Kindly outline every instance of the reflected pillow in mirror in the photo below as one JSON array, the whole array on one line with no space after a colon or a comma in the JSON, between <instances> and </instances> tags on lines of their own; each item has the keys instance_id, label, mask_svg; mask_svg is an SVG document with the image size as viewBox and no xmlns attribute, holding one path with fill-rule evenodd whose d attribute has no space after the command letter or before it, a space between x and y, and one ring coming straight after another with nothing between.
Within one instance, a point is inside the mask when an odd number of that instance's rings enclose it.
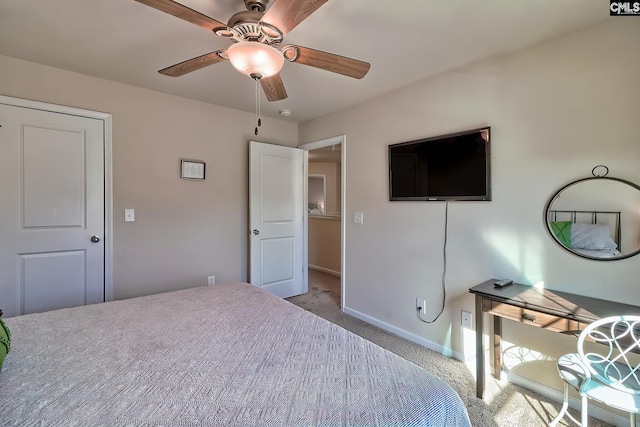
<instances>
[{"instance_id":1,"label":"reflected pillow in mirror","mask_svg":"<svg viewBox=\"0 0 640 427\"><path fill-rule=\"evenodd\" d=\"M571 248L583 249L600 250L616 249L617 245L611 237L609 226L604 224L573 223L571 226Z\"/></svg>"},{"instance_id":2,"label":"reflected pillow in mirror","mask_svg":"<svg viewBox=\"0 0 640 427\"><path fill-rule=\"evenodd\" d=\"M571 221L555 221L550 223L551 230L560 243L564 245L565 247L570 248L572 247L571 236Z\"/></svg>"}]
</instances>

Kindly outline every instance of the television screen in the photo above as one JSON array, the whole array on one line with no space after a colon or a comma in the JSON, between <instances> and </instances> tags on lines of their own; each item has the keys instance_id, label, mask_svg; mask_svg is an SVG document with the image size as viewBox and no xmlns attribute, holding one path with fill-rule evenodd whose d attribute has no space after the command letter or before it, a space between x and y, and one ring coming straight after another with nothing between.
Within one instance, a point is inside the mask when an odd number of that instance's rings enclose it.
<instances>
[{"instance_id":1,"label":"television screen","mask_svg":"<svg viewBox=\"0 0 640 427\"><path fill-rule=\"evenodd\" d=\"M412 200L425 201L456 200L491 201L490 174L490 128L486 127L468 131L402 143L389 145L389 197L391 201Z\"/></svg>"}]
</instances>

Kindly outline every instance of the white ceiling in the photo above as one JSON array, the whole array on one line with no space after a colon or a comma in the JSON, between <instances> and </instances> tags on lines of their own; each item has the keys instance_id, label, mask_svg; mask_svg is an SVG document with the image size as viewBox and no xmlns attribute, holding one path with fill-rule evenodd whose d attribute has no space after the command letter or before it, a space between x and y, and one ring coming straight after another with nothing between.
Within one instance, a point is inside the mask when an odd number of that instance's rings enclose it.
<instances>
[{"instance_id":1,"label":"white ceiling","mask_svg":"<svg viewBox=\"0 0 640 427\"><path fill-rule=\"evenodd\" d=\"M288 120L300 122L332 113L426 78L480 59L505 53L590 26L609 17L608 4L599 0L330 0L285 37L284 43L292 43L362 60L371 63L371 70L365 78L358 80L294 63L286 63L281 73L289 98L269 103L262 95L262 115L276 117L280 109L290 109L294 113ZM102 78L116 81L255 113L255 83L249 78L236 71L225 61L180 77L169 77L158 74L158 70L190 58L230 46L230 42L194 25L131 0L0 0L0 54ZM222 22L238 11L245 10L243 0L179 0L183 4Z\"/></svg>"}]
</instances>

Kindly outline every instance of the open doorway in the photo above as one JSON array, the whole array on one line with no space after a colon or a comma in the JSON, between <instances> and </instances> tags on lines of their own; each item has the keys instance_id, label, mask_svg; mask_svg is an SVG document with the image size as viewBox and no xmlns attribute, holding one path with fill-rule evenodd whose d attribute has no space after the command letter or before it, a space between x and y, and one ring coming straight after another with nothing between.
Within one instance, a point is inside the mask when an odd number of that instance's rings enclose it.
<instances>
[{"instance_id":1,"label":"open doorway","mask_svg":"<svg viewBox=\"0 0 640 427\"><path fill-rule=\"evenodd\" d=\"M308 284L309 293L328 298L341 310L344 306L344 220L345 204L344 159L345 137L342 136L303 145L299 147L308 151L307 178L307 222Z\"/></svg>"}]
</instances>

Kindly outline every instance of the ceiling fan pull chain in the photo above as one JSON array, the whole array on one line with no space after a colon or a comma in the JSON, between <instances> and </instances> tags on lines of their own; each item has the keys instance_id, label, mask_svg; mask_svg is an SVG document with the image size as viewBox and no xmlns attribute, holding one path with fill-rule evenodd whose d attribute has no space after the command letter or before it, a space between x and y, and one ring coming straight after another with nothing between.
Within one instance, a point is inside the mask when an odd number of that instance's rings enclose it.
<instances>
[{"instance_id":1,"label":"ceiling fan pull chain","mask_svg":"<svg viewBox=\"0 0 640 427\"><path fill-rule=\"evenodd\" d=\"M254 78L255 82L256 94L256 111L257 125L255 128L255 134L257 137L258 133L258 129L261 125L260 112L260 104L259 89L260 91L259 84L259 78Z\"/></svg>"}]
</instances>

